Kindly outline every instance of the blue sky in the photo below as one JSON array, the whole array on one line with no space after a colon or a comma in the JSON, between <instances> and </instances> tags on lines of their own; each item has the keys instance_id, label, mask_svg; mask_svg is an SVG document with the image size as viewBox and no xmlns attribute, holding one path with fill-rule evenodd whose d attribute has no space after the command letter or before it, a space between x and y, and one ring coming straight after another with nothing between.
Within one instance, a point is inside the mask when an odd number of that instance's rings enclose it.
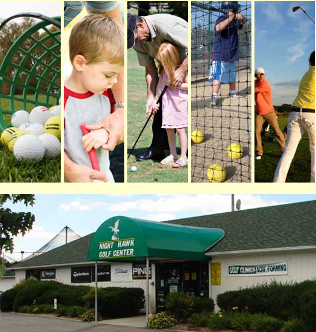
<instances>
[{"instance_id":1,"label":"blue sky","mask_svg":"<svg viewBox=\"0 0 316 332\"><path fill-rule=\"evenodd\" d=\"M315 21L315 1L257 1L255 4L255 67L259 66L264 68L266 72L266 78L271 83L272 89L272 96L274 105L280 105L284 103L292 104L296 96L300 80L308 68L308 59L311 52L315 50L315 25L300 9L293 13L292 8L295 6L301 6Z\"/></svg>"},{"instance_id":2,"label":"blue sky","mask_svg":"<svg viewBox=\"0 0 316 332\"><path fill-rule=\"evenodd\" d=\"M92 233L107 219L113 216L119 215L123 215L157 221L174 219L185 217L226 212L230 211L231 205L231 195L210 194L172 195L63 195L54 195L42 194L36 196L35 206L26 208L22 205L18 204L13 206L6 205L16 211L31 211L35 216L36 220L31 231L24 236L18 236L15 240L15 252L23 251L28 252L36 251L54 237L61 229L67 225L82 236ZM316 200L316 195L243 195L235 194L235 201L240 198L242 202L241 207L245 209L303 201L312 200ZM20 259L21 254L15 254L13 258Z\"/></svg>"}]
</instances>

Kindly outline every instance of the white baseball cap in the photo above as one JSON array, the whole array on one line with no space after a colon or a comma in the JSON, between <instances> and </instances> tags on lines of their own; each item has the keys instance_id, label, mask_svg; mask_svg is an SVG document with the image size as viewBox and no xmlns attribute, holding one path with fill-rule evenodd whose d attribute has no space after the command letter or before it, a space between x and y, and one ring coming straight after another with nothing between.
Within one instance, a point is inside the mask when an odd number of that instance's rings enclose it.
<instances>
[{"instance_id":1,"label":"white baseball cap","mask_svg":"<svg viewBox=\"0 0 316 332\"><path fill-rule=\"evenodd\" d=\"M265 74L265 72L263 68L261 67L257 67L255 71L256 76L257 75L261 74Z\"/></svg>"}]
</instances>

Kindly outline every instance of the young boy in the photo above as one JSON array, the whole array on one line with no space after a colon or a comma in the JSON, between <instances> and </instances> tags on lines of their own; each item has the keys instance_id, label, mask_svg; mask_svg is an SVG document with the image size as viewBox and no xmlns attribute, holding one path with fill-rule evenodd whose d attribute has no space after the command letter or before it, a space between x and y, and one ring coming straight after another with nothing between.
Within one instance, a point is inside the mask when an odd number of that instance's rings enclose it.
<instances>
[{"instance_id":1,"label":"young boy","mask_svg":"<svg viewBox=\"0 0 316 332\"><path fill-rule=\"evenodd\" d=\"M223 1L221 7L222 11L227 14L222 15L217 19L215 29L215 37L213 47L213 61L210 70L209 80L212 84L212 89L211 106L215 106L217 102L219 89L221 84L229 84L230 88L230 97L237 97L236 84L236 63L239 59L238 29L241 29L246 22L246 18L239 12L239 6L237 1Z\"/></svg>"},{"instance_id":2,"label":"young boy","mask_svg":"<svg viewBox=\"0 0 316 332\"><path fill-rule=\"evenodd\" d=\"M113 111L114 99L110 89L117 83L117 75L123 71L124 65L124 37L122 28L113 20L97 14L93 14L85 17L73 27L69 40L70 58L73 68L71 75L65 82L64 100L65 112L65 181L72 182L93 182L93 178L82 180L78 174L78 181L72 174L68 174L66 164L73 162L91 168L91 164L88 153L92 148L96 149L100 169L104 174L104 179L108 182L115 182L109 167L109 151L99 148L107 143L110 134L104 129L98 129L82 137L80 125L84 123L92 124L101 120L107 116Z\"/></svg>"}]
</instances>

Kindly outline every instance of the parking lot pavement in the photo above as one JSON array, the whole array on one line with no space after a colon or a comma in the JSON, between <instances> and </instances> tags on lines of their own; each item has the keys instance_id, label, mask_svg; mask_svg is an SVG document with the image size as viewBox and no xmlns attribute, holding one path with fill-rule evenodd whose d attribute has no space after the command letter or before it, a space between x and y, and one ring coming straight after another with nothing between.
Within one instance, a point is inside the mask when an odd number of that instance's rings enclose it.
<instances>
[{"instance_id":1,"label":"parking lot pavement","mask_svg":"<svg viewBox=\"0 0 316 332\"><path fill-rule=\"evenodd\" d=\"M122 326L106 325L98 323L85 323L78 320L59 318L48 316L31 315L27 314L5 313L0 312L0 320L1 332L49 332L119 332L144 332L145 328L128 327Z\"/></svg>"}]
</instances>

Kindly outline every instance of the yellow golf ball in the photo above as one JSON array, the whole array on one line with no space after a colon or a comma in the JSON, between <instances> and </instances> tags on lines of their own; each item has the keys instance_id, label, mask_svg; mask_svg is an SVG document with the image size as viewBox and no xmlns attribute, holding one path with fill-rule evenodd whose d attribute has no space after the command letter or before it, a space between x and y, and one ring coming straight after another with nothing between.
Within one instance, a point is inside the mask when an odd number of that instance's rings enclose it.
<instances>
[{"instance_id":1,"label":"yellow golf ball","mask_svg":"<svg viewBox=\"0 0 316 332\"><path fill-rule=\"evenodd\" d=\"M191 139L194 143L198 144L203 142L204 140L204 133L200 130L196 130L192 131L191 135Z\"/></svg>"},{"instance_id":2,"label":"yellow golf ball","mask_svg":"<svg viewBox=\"0 0 316 332\"><path fill-rule=\"evenodd\" d=\"M225 180L226 176L226 170L221 165L217 164L211 164L207 171L207 177L210 182L215 183L219 183Z\"/></svg>"},{"instance_id":3,"label":"yellow golf ball","mask_svg":"<svg viewBox=\"0 0 316 332\"><path fill-rule=\"evenodd\" d=\"M243 148L237 143L232 143L228 148L227 153L228 151L228 156L233 159L240 159L242 157L243 153Z\"/></svg>"},{"instance_id":4,"label":"yellow golf ball","mask_svg":"<svg viewBox=\"0 0 316 332\"><path fill-rule=\"evenodd\" d=\"M47 133L52 134L58 138L60 141L61 139L61 116L54 116L52 117L46 121L45 125L45 129L44 132Z\"/></svg>"},{"instance_id":5,"label":"yellow golf ball","mask_svg":"<svg viewBox=\"0 0 316 332\"><path fill-rule=\"evenodd\" d=\"M1 141L4 146L8 146L9 138L10 140L11 135L21 130L17 129L19 128L14 127L10 127L6 129L2 132L1 137Z\"/></svg>"},{"instance_id":6,"label":"yellow golf ball","mask_svg":"<svg viewBox=\"0 0 316 332\"><path fill-rule=\"evenodd\" d=\"M11 135L11 136L8 143L8 147L11 152L13 152L14 146L16 142L21 136L29 134L28 132L24 131L21 131L17 132Z\"/></svg>"}]
</instances>

